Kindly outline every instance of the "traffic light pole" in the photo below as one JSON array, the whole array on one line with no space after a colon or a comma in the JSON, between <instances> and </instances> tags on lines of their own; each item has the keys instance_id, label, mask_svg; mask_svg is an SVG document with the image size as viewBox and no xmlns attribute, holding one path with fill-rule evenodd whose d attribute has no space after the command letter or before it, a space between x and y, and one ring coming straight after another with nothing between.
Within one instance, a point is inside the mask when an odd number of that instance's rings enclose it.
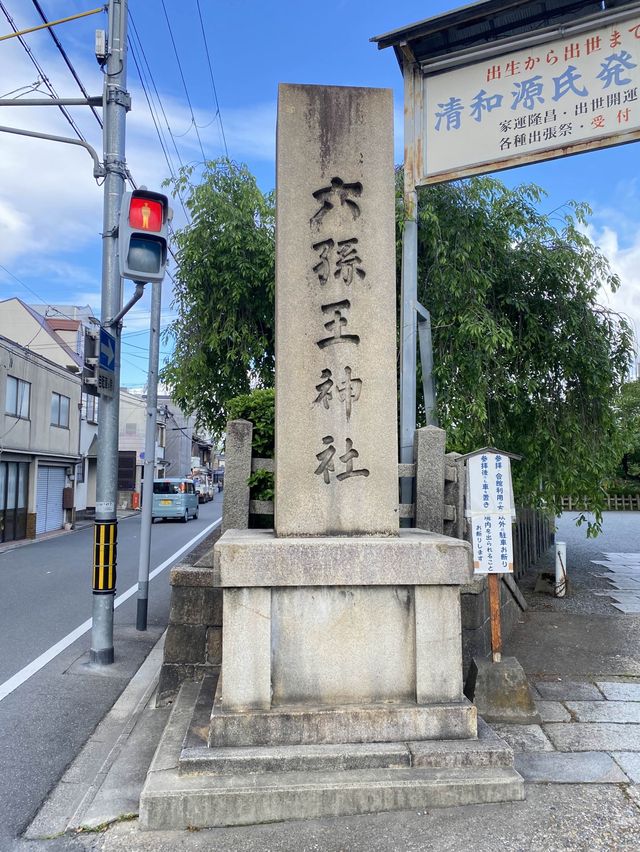
<instances>
[{"instance_id":1,"label":"traffic light pole","mask_svg":"<svg viewBox=\"0 0 640 852\"><path fill-rule=\"evenodd\" d=\"M104 191L101 320L103 324L119 315L122 307L122 286L118 258L118 222L126 178L125 145L126 114L130 101L126 88L126 54L127 0L110 0L108 10L110 43L104 83L103 132L105 178ZM120 326L118 322L111 329L116 345L113 396L101 395L98 434L93 596L90 662L101 665L110 664L114 662L113 628L117 551L117 493L120 367Z\"/></svg>"},{"instance_id":2,"label":"traffic light pole","mask_svg":"<svg viewBox=\"0 0 640 852\"><path fill-rule=\"evenodd\" d=\"M147 397L143 494L140 540L137 603L136 630L141 631L147 630L148 597L153 495L153 485L155 469L157 418L157 395L159 360L161 312L161 282L150 284L152 289L151 304L151 321Z\"/></svg>"}]
</instances>

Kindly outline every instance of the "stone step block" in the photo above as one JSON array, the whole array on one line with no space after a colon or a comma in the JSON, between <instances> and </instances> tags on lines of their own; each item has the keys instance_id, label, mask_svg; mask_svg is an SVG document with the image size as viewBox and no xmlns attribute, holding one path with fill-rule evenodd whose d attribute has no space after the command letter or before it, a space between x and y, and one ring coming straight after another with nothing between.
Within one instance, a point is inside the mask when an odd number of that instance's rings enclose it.
<instances>
[{"instance_id":1,"label":"stone step block","mask_svg":"<svg viewBox=\"0 0 640 852\"><path fill-rule=\"evenodd\" d=\"M181 775L197 773L226 774L307 771L323 771L410 767L411 755L406 743L360 743L355 744L303 745L286 745L271 747L209 748L184 748L180 754L179 770Z\"/></svg>"},{"instance_id":2,"label":"stone step block","mask_svg":"<svg viewBox=\"0 0 640 852\"><path fill-rule=\"evenodd\" d=\"M181 830L220 826L247 825L295 819L308 819L389 811L511 801L524 799L524 785L521 777L513 768L491 768L478 769L435 769L411 768L324 772L293 772L222 776L193 775L181 776L171 772L150 773L140 800L140 829L145 830Z\"/></svg>"},{"instance_id":3,"label":"stone step block","mask_svg":"<svg viewBox=\"0 0 640 852\"><path fill-rule=\"evenodd\" d=\"M477 735L477 712L475 706L466 700L459 702L426 705L406 704L382 704L334 707L283 707L270 710L236 711L224 711L216 703L211 716L208 745L213 748L257 745L298 745L377 742L404 742L412 740L457 739L475 739Z\"/></svg>"},{"instance_id":4,"label":"stone step block","mask_svg":"<svg viewBox=\"0 0 640 852\"><path fill-rule=\"evenodd\" d=\"M508 768L514 766L514 754L512 749L489 725L479 718L478 723L478 738L470 740L436 740L417 742L411 742L407 744L411 754L411 766L416 767L450 769L498 767Z\"/></svg>"},{"instance_id":5,"label":"stone step block","mask_svg":"<svg viewBox=\"0 0 640 852\"><path fill-rule=\"evenodd\" d=\"M448 743L433 741L431 760L440 762L439 768L407 765L410 759L420 760L420 752L428 743L364 744L370 759L391 758L394 753L404 762L402 766L312 771L239 772L235 774L215 775L200 772L180 775L181 752L205 751L200 725L207 696L211 695L213 682L206 685L187 683L181 688L150 767L140 801L140 828L145 829L181 829L223 825L245 825L282 820L345 815L383 811L520 800L524 798L524 785L521 777L511 766L512 756L504 744L482 720L478 720L478 739ZM470 762L474 752L478 764Z\"/></svg>"},{"instance_id":6,"label":"stone step block","mask_svg":"<svg viewBox=\"0 0 640 852\"><path fill-rule=\"evenodd\" d=\"M399 743L358 743L323 745L308 745L268 747L221 748L196 747L189 745L191 737L186 740L180 756L179 771L181 775L194 773L235 774L246 772L328 771L379 768L413 767L451 769L513 766L513 752L506 742L496 735L487 724L479 720L478 739L466 740L445 740Z\"/></svg>"}]
</instances>

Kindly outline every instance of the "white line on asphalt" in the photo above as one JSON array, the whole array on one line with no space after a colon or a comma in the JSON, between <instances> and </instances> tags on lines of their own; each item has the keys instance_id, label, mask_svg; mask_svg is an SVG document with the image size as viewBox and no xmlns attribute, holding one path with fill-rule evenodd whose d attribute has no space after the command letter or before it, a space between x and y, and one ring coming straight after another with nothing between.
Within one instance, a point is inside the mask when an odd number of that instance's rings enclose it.
<instances>
[{"instance_id":1,"label":"white line on asphalt","mask_svg":"<svg viewBox=\"0 0 640 852\"><path fill-rule=\"evenodd\" d=\"M0 685L0 702L35 674L90 629L92 625L92 619L90 618L6 681ZM207 534L221 524L222 519L218 519L193 538L149 574L149 580L152 580ZM114 602L114 608L118 607L137 592L138 587L137 582L121 595L117 596Z\"/></svg>"}]
</instances>

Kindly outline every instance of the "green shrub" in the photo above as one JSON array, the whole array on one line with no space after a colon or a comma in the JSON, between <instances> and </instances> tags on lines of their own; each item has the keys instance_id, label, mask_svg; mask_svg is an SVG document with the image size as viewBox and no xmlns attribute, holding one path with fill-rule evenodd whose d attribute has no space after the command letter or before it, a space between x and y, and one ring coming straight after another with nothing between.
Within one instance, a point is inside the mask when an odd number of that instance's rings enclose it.
<instances>
[{"instance_id":1,"label":"green shrub","mask_svg":"<svg viewBox=\"0 0 640 852\"><path fill-rule=\"evenodd\" d=\"M228 401L227 406L227 420L245 419L253 423L252 456L258 458L273 458L274 452L275 410L275 392L273 388L255 390L250 393L238 396ZM274 499L274 477L272 473L264 470L258 470L251 474L248 483L251 489L251 500L269 501Z\"/></svg>"}]
</instances>

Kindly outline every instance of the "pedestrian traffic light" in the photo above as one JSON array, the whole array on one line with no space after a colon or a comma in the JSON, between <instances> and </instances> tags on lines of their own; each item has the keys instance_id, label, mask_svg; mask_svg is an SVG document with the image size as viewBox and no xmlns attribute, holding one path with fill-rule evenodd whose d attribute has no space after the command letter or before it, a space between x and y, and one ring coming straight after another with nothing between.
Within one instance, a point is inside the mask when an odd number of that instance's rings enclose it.
<instances>
[{"instance_id":1,"label":"pedestrian traffic light","mask_svg":"<svg viewBox=\"0 0 640 852\"><path fill-rule=\"evenodd\" d=\"M161 282L165 274L168 238L167 231L170 210L167 196L144 189L139 189L123 195L120 217L119 232L119 247L120 273L122 277L144 282Z\"/></svg>"}]
</instances>

